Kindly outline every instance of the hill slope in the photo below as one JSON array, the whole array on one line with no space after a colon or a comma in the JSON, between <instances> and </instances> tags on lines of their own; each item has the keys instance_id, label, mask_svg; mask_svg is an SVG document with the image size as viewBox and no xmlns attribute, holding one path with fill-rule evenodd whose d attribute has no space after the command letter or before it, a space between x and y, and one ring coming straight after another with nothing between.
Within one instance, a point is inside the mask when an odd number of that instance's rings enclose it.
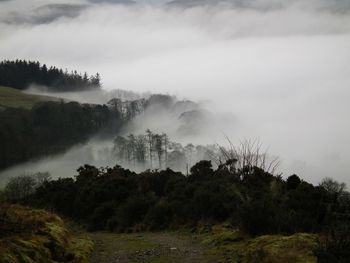
<instances>
[{"instance_id":1,"label":"hill slope","mask_svg":"<svg viewBox=\"0 0 350 263\"><path fill-rule=\"evenodd\" d=\"M0 262L13 263L19 262L28 263L42 263L65 262L78 263L87 262L90 253L93 245L90 239L81 234L73 234L59 217L55 215L42 210L36 210L16 205L3 205L0 205Z\"/></svg>"},{"instance_id":2,"label":"hill slope","mask_svg":"<svg viewBox=\"0 0 350 263\"><path fill-rule=\"evenodd\" d=\"M11 88L0 86L0 109L3 108L18 108L31 109L35 103L43 101L58 101L59 99L55 97L37 95L27 94L19 90Z\"/></svg>"}]
</instances>

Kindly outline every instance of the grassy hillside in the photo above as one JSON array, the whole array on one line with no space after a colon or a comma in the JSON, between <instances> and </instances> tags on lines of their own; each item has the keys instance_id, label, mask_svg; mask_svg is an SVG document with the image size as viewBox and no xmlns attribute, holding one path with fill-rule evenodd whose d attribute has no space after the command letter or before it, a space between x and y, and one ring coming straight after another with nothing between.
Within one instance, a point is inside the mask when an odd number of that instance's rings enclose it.
<instances>
[{"instance_id":1,"label":"grassy hillside","mask_svg":"<svg viewBox=\"0 0 350 263\"><path fill-rule=\"evenodd\" d=\"M54 97L35 95L27 94L19 90L18 90L11 88L0 86L0 108L20 108L31 109L35 103L42 101L58 101L59 99Z\"/></svg>"},{"instance_id":2,"label":"grassy hillside","mask_svg":"<svg viewBox=\"0 0 350 263\"><path fill-rule=\"evenodd\" d=\"M15 263L19 262L28 263L42 263L65 262L77 263L88 262L88 258L92 250L93 245L91 240L82 234L73 234L59 217L55 215L42 210L35 210L16 205L0 205L0 263Z\"/></svg>"}]
</instances>

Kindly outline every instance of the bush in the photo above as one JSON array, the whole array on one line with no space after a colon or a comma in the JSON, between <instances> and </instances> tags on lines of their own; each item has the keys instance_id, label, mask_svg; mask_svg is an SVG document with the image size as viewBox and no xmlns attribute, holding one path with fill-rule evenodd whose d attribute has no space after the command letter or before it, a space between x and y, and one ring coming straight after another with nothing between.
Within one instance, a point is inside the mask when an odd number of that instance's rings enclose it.
<instances>
[{"instance_id":1,"label":"bush","mask_svg":"<svg viewBox=\"0 0 350 263\"><path fill-rule=\"evenodd\" d=\"M319 263L345 263L350 262L350 222L339 222L333 225L335 226L330 230L330 232L324 240L320 240L316 253Z\"/></svg>"}]
</instances>

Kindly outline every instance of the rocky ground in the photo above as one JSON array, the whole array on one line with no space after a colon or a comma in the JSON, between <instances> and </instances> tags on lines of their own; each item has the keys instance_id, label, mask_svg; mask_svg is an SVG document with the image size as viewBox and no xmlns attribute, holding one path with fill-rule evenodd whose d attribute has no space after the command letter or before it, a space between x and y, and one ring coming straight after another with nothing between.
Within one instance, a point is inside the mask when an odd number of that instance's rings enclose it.
<instances>
[{"instance_id":1,"label":"rocky ground","mask_svg":"<svg viewBox=\"0 0 350 263\"><path fill-rule=\"evenodd\" d=\"M169 232L149 233L115 234L104 232L90 233L90 237L95 244L93 253L91 257L90 263L210 263L287 263L316 263L317 261L314 252L317 245L317 235L302 233L298 233L290 236L272 235L268 235L252 238L239 231L223 225L212 226L212 228L210 232L199 235L187 232Z\"/></svg>"},{"instance_id":2,"label":"rocky ground","mask_svg":"<svg viewBox=\"0 0 350 263\"><path fill-rule=\"evenodd\" d=\"M137 263L141 262L150 263L197 263L215 262L214 256L209 254L207 247L201 243L201 242L196 236L182 233L171 233L124 234L115 234L100 232L96 233L91 233L90 235L95 244L95 249L91 258L91 263Z\"/></svg>"}]
</instances>

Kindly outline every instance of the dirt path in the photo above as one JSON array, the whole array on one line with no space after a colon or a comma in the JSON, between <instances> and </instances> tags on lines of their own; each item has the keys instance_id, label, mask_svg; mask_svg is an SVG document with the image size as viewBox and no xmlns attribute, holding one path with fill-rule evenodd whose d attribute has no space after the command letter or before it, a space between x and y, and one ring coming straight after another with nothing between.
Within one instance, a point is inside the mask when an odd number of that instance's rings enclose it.
<instances>
[{"instance_id":1,"label":"dirt path","mask_svg":"<svg viewBox=\"0 0 350 263\"><path fill-rule=\"evenodd\" d=\"M194 236L188 234L176 233L151 233L129 234L115 234L101 232L91 233L90 235L96 245L91 259L91 263L156 263L204 263L215 262L214 256L209 255L208 249Z\"/></svg>"}]
</instances>

